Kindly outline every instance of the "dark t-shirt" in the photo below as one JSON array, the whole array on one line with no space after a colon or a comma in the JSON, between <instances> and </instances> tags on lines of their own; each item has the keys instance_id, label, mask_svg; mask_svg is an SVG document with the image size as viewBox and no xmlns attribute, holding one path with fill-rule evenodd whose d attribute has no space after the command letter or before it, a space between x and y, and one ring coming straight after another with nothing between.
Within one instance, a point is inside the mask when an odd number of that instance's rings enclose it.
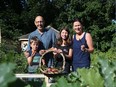
<instances>
[{"instance_id":1,"label":"dark t-shirt","mask_svg":"<svg viewBox=\"0 0 116 87\"><path fill-rule=\"evenodd\" d=\"M61 49L63 52L63 54L67 54L68 56L69 52L69 49L72 49L72 46L70 45L66 45L68 46L56 46L57 49ZM65 59L68 63L68 60L70 63L70 59L68 59L66 56Z\"/></svg>"},{"instance_id":2,"label":"dark t-shirt","mask_svg":"<svg viewBox=\"0 0 116 87\"><path fill-rule=\"evenodd\" d=\"M67 54L69 54L69 49L72 49L72 46L70 45L66 45L68 46L56 46L57 49L61 49L62 50L65 57L65 66L64 73L70 73L70 67L72 64L71 65L72 61L72 60L66 57L65 54L69 55ZM59 58L56 59L60 62L58 62L58 66L60 66L62 63L62 59L60 55Z\"/></svg>"}]
</instances>

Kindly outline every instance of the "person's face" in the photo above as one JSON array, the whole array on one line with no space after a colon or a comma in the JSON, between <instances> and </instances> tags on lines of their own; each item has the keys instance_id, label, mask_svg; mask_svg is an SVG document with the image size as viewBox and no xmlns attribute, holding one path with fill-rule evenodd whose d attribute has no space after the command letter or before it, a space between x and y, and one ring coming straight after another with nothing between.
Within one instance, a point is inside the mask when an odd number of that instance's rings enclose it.
<instances>
[{"instance_id":1,"label":"person's face","mask_svg":"<svg viewBox=\"0 0 116 87\"><path fill-rule=\"evenodd\" d=\"M62 30L61 33L61 37L64 41L65 40L68 38L68 32L66 30Z\"/></svg>"},{"instance_id":2,"label":"person's face","mask_svg":"<svg viewBox=\"0 0 116 87\"><path fill-rule=\"evenodd\" d=\"M39 44L38 43L33 41L30 45L32 49L32 50L37 51L38 49Z\"/></svg>"},{"instance_id":3,"label":"person's face","mask_svg":"<svg viewBox=\"0 0 116 87\"><path fill-rule=\"evenodd\" d=\"M36 16L35 22L34 22L36 27L41 31L42 29L43 31L44 26L44 22L43 17L39 16L37 18Z\"/></svg>"},{"instance_id":4,"label":"person's face","mask_svg":"<svg viewBox=\"0 0 116 87\"><path fill-rule=\"evenodd\" d=\"M73 28L76 33L81 33L82 31L82 26L80 22L78 21L77 21L73 23Z\"/></svg>"}]
</instances>

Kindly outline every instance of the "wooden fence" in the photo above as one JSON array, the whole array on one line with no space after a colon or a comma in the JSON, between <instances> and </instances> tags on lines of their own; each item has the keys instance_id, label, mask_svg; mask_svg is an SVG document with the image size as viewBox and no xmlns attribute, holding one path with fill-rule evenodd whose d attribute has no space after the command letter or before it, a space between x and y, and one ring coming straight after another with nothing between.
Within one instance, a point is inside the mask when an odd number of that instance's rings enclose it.
<instances>
[{"instance_id":1,"label":"wooden fence","mask_svg":"<svg viewBox=\"0 0 116 87\"><path fill-rule=\"evenodd\" d=\"M48 77L43 74L15 74L16 77L21 79L26 78L44 78L46 83L46 87L50 87L51 84L53 84L53 83L49 83L48 81Z\"/></svg>"}]
</instances>

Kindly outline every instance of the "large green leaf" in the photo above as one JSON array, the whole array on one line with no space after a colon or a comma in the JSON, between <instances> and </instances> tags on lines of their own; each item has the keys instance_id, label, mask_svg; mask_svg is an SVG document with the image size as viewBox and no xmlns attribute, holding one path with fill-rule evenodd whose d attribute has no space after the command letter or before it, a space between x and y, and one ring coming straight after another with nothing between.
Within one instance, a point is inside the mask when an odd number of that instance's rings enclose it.
<instances>
[{"instance_id":1,"label":"large green leaf","mask_svg":"<svg viewBox=\"0 0 116 87\"><path fill-rule=\"evenodd\" d=\"M99 64L100 62L102 72L101 72L104 78L105 82L105 87L112 87L110 86L115 87L116 86L115 81L116 83L115 79L116 77L116 73L114 73L116 70L115 66L116 68L116 64L114 62L116 61L110 61L107 59L105 59L99 58Z\"/></svg>"},{"instance_id":2,"label":"large green leaf","mask_svg":"<svg viewBox=\"0 0 116 87\"><path fill-rule=\"evenodd\" d=\"M66 78L62 77L58 79L57 83L54 84L50 87L67 87L67 83Z\"/></svg>"},{"instance_id":3,"label":"large green leaf","mask_svg":"<svg viewBox=\"0 0 116 87\"><path fill-rule=\"evenodd\" d=\"M16 78L13 73L14 72L12 72L15 67L15 65L10 63L8 64L1 64L0 67L0 87L8 87L8 83L12 82L16 80Z\"/></svg>"},{"instance_id":4,"label":"large green leaf","mask_svg":"<svg viewBox=\"0 0 116 87\"><path fill-rule=\"evenodd\" d=\"M80 76L80 80L82 81L82 85L92 87L104 87L104 81L101 75L100 75L98 70L93 68L88 69L82 68L83 69L78 69L78 72Z\"/></svg>"},{"instance_id":5,"label":"large green leaf","mask_svg":"<svg viewBox=\"0 0 116 87\"><path fill-rule=\"evenodd\" d=\"M73 73L69 74L67 80L68 78L69 82L76 82L79 78L79 76L77 72L71 72Z\"/></svg>"}]
</instances>

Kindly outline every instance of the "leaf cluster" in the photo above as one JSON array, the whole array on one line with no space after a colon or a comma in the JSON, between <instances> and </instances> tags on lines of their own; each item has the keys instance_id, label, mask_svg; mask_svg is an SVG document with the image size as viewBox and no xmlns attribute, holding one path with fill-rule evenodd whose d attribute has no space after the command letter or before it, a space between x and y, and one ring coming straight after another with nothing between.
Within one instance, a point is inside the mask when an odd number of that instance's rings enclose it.
<instances>
[{"instance_id":1,"label":"leaf cluster","mask_svg":"<svg viewBox=\"0 0 116 87\"><path fill-rule=\"evenodd\" d=\"M60 87L66 87L64 86L68 87L66 86L71 87L115 87L116 85L116 71L115 73L116 69L116 59L115 55L111 55L116 52L113 50L115 49L110 49L107 53L103 52L105 53L102 52L98 53L100 52L96 52L95 55L91 56L94 58L92 61L93 62L90 68L89 69L85 68L77 69L77 71L75 72L71 72L68 76L64 77L62 75L62 77L58 79L57 83L52 85L51 87L59 87L60 84ZM64 84L64 85L61 84L65 83ZM108 53L110 54L107 54Z\"/></svg>"}]
</instances>

